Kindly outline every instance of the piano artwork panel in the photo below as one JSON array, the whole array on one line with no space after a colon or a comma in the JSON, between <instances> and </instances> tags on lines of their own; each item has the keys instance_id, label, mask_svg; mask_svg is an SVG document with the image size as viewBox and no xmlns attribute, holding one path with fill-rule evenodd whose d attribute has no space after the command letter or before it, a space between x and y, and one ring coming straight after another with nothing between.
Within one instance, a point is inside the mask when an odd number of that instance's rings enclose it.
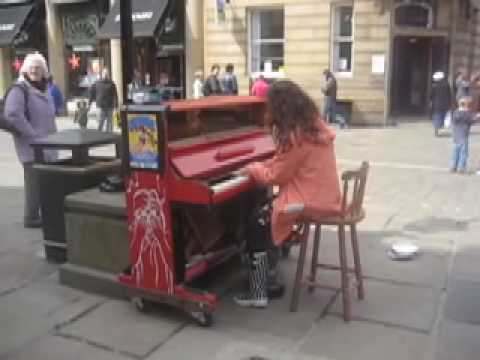
<instances>
[{"instance_id":1,"label":"piano artwork panel","mask_svg":"<svg viewBox=\"0 0 480 360\"><path fill-rule=\"evenodd\" d=\"M122 112L122 130L125 143L124 160L127 188L126 192L130 249L130 267L128 271L120 275L120 281L132 289L142 290L145 297L156 301L176 304L193 314L203 314L202 319L210 318L218 298L213 294L189 289L189 285L194 279L239 253L245 240L245 222L254 207L267 192L259 190L250 178L238 175L236 171L252 161L262 161L273 156L275 150L270 134L263 128L265 105L265 100L257 97L211 97L206 99L173 101L160 106L130 105Z\"/></svg>"}]
</instances>

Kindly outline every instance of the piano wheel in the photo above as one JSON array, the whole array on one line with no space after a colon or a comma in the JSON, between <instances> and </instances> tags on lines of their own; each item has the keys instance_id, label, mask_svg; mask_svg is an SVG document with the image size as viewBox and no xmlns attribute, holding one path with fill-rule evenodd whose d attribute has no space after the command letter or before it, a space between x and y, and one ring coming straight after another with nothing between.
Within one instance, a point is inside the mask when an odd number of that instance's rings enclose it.
<instances>
[{"instance_id":1,"label":"piano wheel","mask_svg":"<svg viewBox=\"0 0 480 360\"><path fill-rule=\"evenodd\" d=\"M143 313L150 313L153 309L154 305L152 302L142 298L138 297L132 297L130 300L131 304L140 312Z\"/></svg>"},{"instance_id":2,"label":"piano wheel","mask_svg":"<svg viewBox=\"0 0 480 360\"><path fill-rule=\"evenodd\" d=\"M212 313L203 311L191 311L190 314L191 316L200 326L205 327L209 327L212 325L213 321L213 317Z\"/></svg>"}]
</instances>

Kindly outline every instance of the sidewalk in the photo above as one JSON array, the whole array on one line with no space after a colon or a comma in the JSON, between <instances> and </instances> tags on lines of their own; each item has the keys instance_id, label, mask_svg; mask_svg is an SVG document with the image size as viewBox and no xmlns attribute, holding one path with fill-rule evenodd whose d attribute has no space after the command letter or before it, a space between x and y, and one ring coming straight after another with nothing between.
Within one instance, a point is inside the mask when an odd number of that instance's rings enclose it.
<instances>
[{"instance_id":1,"label":"sidewalk","mask_svg":"<svg viewBox=\"0 0 480 360\"><path fill-rule=\"evenodd\" d=\"M231 300L236 284L231 285L214 316L214 326L208 329L198 327L180 313L164 307L149 315L139 313L127 302L104 298L60 286L57 279L57 268L41 259L41 235L39 231L23 229L20 223L23 203L22 180L15 171L0 180L0 360L128 359L167 360L211 359L226 360L262 359L277 360L307 360L320 359L343 360L478 360L480 352L480 247L480 177L473 175L453 175L448 172L451 146L449 137L435 138L429 123L413 123L385 129L350 129L337 133L337 155L341 170L355 166L362 160L369 160L372 166L367 185L366 207L367 219L358 226L362 260L366 281L366 298L363 302L353 301L353 321L346 325L341 318L341 297L334 291L318 290L312 295L303 290L298 313L290 313L288 309L297 256L297 249L283 265L288 284L285 299L271 302L267 310L247 310L236 307ZM390 243L404 239L414 241L421 247L420 255L411 262L393 262L385 254ZM322 261L337 262L337 244L332 229L326 229L320 249ZM6 147L0 160L2 168L17 169L10 143L0 135L0 145ZM475 127L471 142L471 165L478 165L480 150L480 131ZM338 284L338 275L320 270L320 278L328 284ZM70 119L59 127L72 127Z\"/></svg>"}]
</instances>

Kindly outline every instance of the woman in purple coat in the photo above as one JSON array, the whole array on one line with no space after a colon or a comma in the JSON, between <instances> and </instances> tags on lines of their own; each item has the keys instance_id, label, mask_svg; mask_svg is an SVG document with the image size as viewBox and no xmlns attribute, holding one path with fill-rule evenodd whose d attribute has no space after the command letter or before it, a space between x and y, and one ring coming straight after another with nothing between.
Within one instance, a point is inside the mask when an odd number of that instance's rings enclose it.
<instances>
[{"instance_id":1,"label":"woman in purple coat","mask_svg":"<svg viewBox=\"0 0 480 360\"><path fill-rule=\"evenodd\" d=\"M24 223L25 227L41 227L41 221L38 182L32 167L34 159L33 149L30 144L36 139L52 133L56 132L55 115L55 105L48 91L48 67L45 59L40 53L34 53L26 56L20 71L20 75L15 84L9 92L5 101L5 118L17 131L14 136L14 141L17 155L24 168L24 182L25 200ZM45 155L47 161L55 160L57 152L50 152Z\"/></svg>"}]
</instances>

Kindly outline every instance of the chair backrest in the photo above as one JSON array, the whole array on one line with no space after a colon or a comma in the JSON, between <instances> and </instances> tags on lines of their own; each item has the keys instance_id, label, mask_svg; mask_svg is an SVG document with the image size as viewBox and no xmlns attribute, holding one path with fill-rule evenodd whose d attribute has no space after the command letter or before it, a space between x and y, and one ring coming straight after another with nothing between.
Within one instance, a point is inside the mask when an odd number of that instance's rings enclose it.
<instances>
[{"instance_id":1,"label":"chair backrest","mask_svg":"<svg viewBox=\"0 0 480 360\"><path fill-rule=\"evenodd\" d=\"M353 216L359 216L362 210L363 202L365 191L366 183L369 167L369 162L363 161L359 169L346 171L342 175L343 187L342 210L342 214L346 214L347 212ZM353 184L353 190L350 195L348 190L352 189L351 184Z\"/></svg>"}]
</instances>

